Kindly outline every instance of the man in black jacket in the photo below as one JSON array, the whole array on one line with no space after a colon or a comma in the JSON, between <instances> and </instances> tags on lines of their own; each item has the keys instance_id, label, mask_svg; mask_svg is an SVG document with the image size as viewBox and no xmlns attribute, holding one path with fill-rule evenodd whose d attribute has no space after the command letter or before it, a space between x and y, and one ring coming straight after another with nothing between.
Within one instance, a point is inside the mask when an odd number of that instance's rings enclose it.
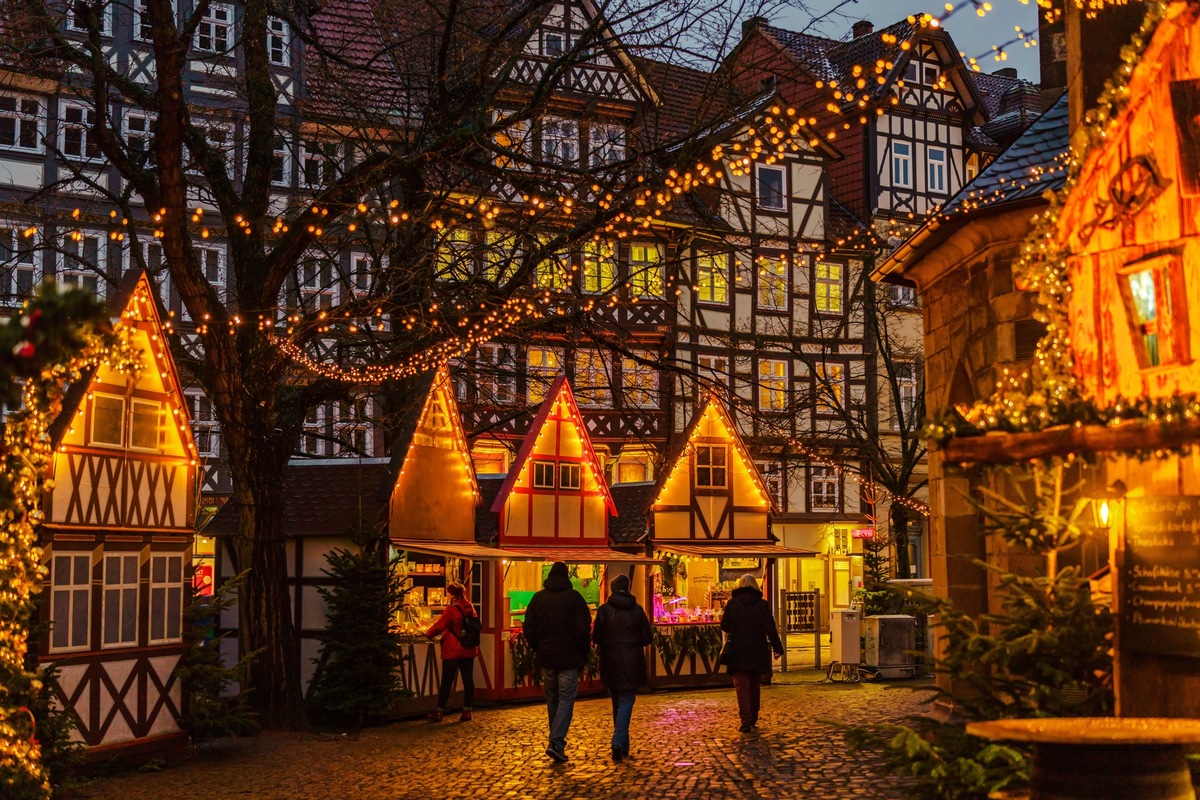
<instances>
[{"instance_id":1,"label":"man in black jacket","mask_svg":"<svg viewBox=\"0 0 1200 800\"><path fill-rule=\"evenodd\" d=\"M652 641L652 629L646 614L629 590L630 580L626 575L619 575L610 584L611 593L607 601L598 611L593 628L593 640L599 648L602 681L609 690L612 701L614 728L612 743L612 759L619 763L629 753L629 729L637 689L646 683L646 666L645 649Z\"/></svg>"},{"instance_id":2,"label":"man in black jacket","mask_svg":"<svg viewBox=\"0 0 1200 800\"><path fill-rule=\"evenodd\" d=\"M550 730L546 754L559 763L566 762L565 744L577 694L580 669L586 664L590 647L591 616L586 600L572 587L566 563L554 562L542 589L533 596L526 610L523 631L528 644L535 651L541 671L548 711Z\"/></svg>"}]
</instances>

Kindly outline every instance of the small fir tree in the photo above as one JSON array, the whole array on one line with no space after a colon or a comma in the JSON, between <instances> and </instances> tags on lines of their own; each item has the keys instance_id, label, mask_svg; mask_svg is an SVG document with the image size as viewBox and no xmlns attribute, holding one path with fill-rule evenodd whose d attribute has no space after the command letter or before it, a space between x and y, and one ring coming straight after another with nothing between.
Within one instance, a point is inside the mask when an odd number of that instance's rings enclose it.
<instances>
[{"instance_id":1,"label":"small fir tree","mask_svg":"<svg viewBox=\"0 0 1200 800\"><path fill-rule=\"evenodd\" d=\"M365 546L358 552L341 549L330 552L326 557L329 567L322 571L334 581L332 586L318 590L327 603L328 620L308 697L311 708L326 715L351 719L360 727L369 720L384 717L397 701L407 694L401 669L402 657L398 635L392 631L391 622L404 603L407 592L394 560L388 560L384 545Z\"/></svg>"},{"instance_id":2,"label":"small fir tree","mask_svg":"<svg viewBox=\"0 0 1200 800\"><path fill-rule=\"evenodd\" d=\"M185 640L191 645L178 671L185 697L185 708L178 724L188 733L193 745L222 738L250 735L259 730L258 718L247 703L249 690L234 690L244 684L245 669L257 653L248 654L232 666L226 666L220 647L229 636L229 632L217 633L222 614L236 603L236 593L243 580L243 574L235 578L220 585L210 597L196 597L184 611Z\"/></svg>"}]
</instances>

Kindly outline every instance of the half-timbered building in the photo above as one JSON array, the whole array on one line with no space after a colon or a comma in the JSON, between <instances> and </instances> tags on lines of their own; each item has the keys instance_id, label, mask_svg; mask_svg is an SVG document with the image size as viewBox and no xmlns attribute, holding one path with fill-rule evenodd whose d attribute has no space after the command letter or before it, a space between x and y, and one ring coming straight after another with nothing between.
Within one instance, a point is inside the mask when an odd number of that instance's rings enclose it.
<instances>
[{"instance_id":1,"label":"half-timbered building","mask_svg":"<svg viewBox=\"0 0 1200 800\"><path fill-rule=\"evenodd\" d=\"M144 272L129 272L110 297L117 325L127 330L141 357L140 371L135 378L102 365L71 388L52 430L55 453L47 484L41 540L47 572L41 614L51 631L38 645L40 662L57 667L54 696L75 724L73 737L95 751L179 745L185 736L178 725L184 701L177 669L184 654L183 608L189 602L198 463L184 392L168 347L155 289Z\"/></svg>"}]
</instances>

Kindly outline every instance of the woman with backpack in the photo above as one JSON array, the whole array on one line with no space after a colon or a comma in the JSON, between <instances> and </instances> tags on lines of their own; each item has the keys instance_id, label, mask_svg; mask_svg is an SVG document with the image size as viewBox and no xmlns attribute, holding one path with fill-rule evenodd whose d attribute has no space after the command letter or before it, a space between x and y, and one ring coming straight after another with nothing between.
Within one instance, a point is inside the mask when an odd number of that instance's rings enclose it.
<instances>
[{"instance_id":1,"label":"woman with backpack","mask_svg":"<svg viewBox=\"0 0 1200 800\"><path fill-rule=\"evenodd\" d=\"M471 721L474 689L474 660L478 654L480 622L474 607L465 596L464 586L457 582L450 582L446 588L451 600L441 615L425 633L428 639L442 633L441 644L442 672L436 709L426 716L432 722L440 722L457 677L461 672L464 691L464 704L459 721Z\"/></svg>"},{"instance_id":2,"label":"woman with backpack","mask_svg":"<svg viewBox=\"0 0 1200 800\"><path fill-rule=\"evenodd\" d=\"M593 626L592 640L599 648L601 680L610 691L614 724L612 743L612 758L614 762L621 762L629 751L629 729L637 689L646 683L645 647L652 642L652 630L646 614L629 590L630 582L628 576L620 575L610 582L611 593L606 603L599 608Z\"/></svg>"}]
</instances>

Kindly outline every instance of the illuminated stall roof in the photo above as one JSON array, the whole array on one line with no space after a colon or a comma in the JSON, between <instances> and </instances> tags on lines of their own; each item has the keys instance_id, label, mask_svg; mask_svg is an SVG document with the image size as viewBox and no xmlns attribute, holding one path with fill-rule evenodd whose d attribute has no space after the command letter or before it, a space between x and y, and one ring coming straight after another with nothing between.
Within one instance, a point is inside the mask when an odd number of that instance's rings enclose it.
<instances>
[{"instance_id":1,"label":"illuminated stall roof","mask_svg":"<svg viewBox=\"0 0 1200 800\"><path fill-rule=\"evenodd\" d=\"M788 558L812 556L818 555L815 551L787 547L769 542L756 543L746 542L735 544L712 544L692 545L669 542L655 543L655 549L695 558Z\"/></svg>"}]
</instances>

